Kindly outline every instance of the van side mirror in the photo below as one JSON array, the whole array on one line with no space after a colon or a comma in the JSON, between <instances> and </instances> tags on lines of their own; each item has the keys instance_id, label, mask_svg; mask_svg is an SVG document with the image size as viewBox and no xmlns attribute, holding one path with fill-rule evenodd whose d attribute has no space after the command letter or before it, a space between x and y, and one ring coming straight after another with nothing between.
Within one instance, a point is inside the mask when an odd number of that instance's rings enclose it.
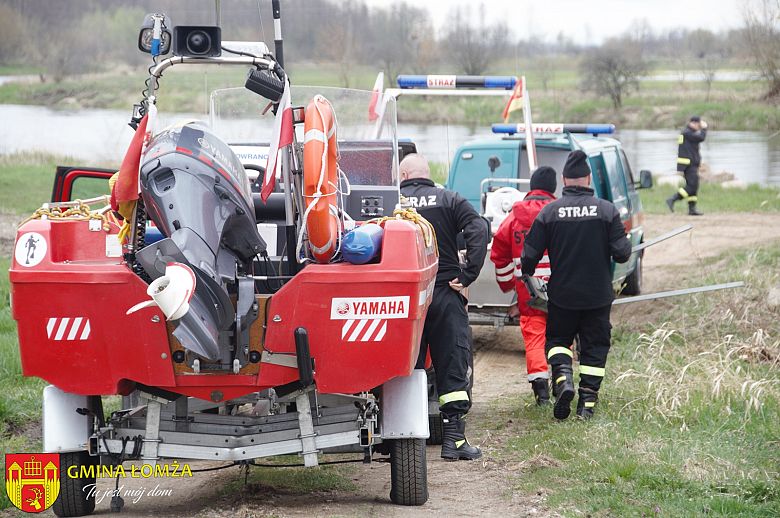
<instances>
[{"instance_id":1,"label":"van side mirror","mask_svg":"<svg viewBox=\"0 0 780 518\"><path fill-rule=\"evenodd\" d=\"M488 159L488 166L490 169L491 173L494 173L497 168L501 166L501 161L496 155L492 156Z\"/></svg>"},{"instance_id":2,"label":"van side mirror","mask_svg":"<svg viewBox=\"0 0 780 518\"><path fill-rule=\"evenodd\" d=\"M648 189L653 187L653 179L651 171L647 170L640 170L640 179L639 183L638 188L644 189Z\"/></svg>"}]
</instances>

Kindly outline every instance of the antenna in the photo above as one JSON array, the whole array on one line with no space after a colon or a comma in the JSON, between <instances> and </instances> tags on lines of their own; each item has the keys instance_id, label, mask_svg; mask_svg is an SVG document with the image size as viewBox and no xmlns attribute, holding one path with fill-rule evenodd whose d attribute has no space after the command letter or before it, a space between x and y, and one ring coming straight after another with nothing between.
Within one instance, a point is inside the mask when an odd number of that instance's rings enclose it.
<instances>
[{"instance_id":1,"label":"antenna","mask_svg":"<svg viewBox=\"0 0 780 518\"><path fill-rule=\"evenodd\" d=\"M216 20L216 26L221 26L221 0L215 0Z\"/></svg>"},{"instance_id":2,"label":"antenna","mask_svg":"<svg viewBox=\"0 0 780 518\"><path fill-rule=\"evenodd\" d=\"M284 69L283 44L281 24L280 0L272 0L272 11L274 23L275 58L278 64Z\"/></svg>"}]
</instances>

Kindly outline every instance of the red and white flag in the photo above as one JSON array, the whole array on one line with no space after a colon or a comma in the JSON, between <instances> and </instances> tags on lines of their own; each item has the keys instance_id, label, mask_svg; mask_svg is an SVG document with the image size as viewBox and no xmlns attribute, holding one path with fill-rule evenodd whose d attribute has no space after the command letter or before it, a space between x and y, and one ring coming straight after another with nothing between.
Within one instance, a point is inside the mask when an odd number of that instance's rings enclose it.
<instances>
[{"instance_id":1,"label":"red and white flag","mask_svg":"<svg viewBox=\"0 0 780 518\"><path fill-rule=\"evenodd\" d=\"M277 108L272 136L270 144L268 162L266 168L261 191L261 198L264 203L274 190L279 151L292 144L294 131L293 122L291 97L289 81L285 77L285 87Z\"/></svg>"},{"instance_id":2,"label":"red and white flag","mask_svg":"<svg viewBox=\"0 0 780 518\"><path fill-rule=\"evenodd\" d=\"M375 84L373 88L372 95L368 109L368 113L369 121L373 122L382 117L384 110L384 105L382 95L384 84L384 72L379 72L376 79Z\"/></svg>"}]
</instances>

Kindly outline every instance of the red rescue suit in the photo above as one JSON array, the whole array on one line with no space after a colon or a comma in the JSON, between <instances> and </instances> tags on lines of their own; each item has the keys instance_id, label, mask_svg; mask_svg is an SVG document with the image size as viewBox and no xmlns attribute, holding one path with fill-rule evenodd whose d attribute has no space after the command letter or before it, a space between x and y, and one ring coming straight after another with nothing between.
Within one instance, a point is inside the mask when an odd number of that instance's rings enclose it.
<instances>
[{"instance_id":1,"label":"red rescue suit","mask_svg":"<svg viewBox=\"0 0 780 518\"><path fill-rule=\"evenodd\" d=\"M524 284L521 280L520 259L525 238L538 214L544 206L555 200L555 196L543 190L533 190L528 193L523 200L514 204L511 212L501 224L493 239L490 257L496 268L496 279L502 291L508 292L515 288L517 295L521 330L526 347L526 363L529 381L540 378L549 378L545 349L547 313L527 306L530 296ZM551 272L548 258L546 253L537 266L534 276L547 281Z\"/></svg>"}]
</instances>

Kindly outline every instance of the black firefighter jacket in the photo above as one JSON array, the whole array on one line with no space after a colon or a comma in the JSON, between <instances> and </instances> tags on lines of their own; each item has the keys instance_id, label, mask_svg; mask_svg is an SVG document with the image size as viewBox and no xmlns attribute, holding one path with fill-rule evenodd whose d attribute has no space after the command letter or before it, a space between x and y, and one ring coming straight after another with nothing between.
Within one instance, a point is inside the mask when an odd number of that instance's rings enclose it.
<instances>
[{"instance_id":1,"label":"black firefighter jacket","mask_svg":"<svg viewBox=\"0 0 780 518\"><path fill-rule=\"evenodd\" d=\"M436 284L444 284L456 278L465 286L471 284L478 276L485 259L489 237L489 230L487 225L467 200L455 192L436 187L433 181L419 178L406 180L401 183L401 192L418 212L431 223L435 230L439 253L439 263ZM458 253L458 236L462 231L466 246L466 265L461 269Z\"/></svg>"},{"instance_id":2,"label":"black firefighter jacket","mask_svg":"<svg viewBox=\"0 0 780 518\"><path fill-rule=\"evenodd\" d=\"M548 284L548 296L551 303L562 308L575 310L594 309L610 305L614 299L611 259L624 264L631 256L631 244L626 235L618 211L611 202L595 197L592 188L569 186L563 189L561 198L545 206L536 218L526 239L521 259L523 274L532 275L545 250L549 254L551 274Z\"/></svg>"},{"instance_id":3,"label":"black firefighter jacket","mask_svg":"<svg viewBox=\"0 0 780 518\"><path fill-rule=\"evenodd\" d=\"M698 131L693 130L690 126L686 126L678 138L678 147L677 170L683 173L688 167L692 166L697 169L701 163L701 158L699 149L700 143L704 141L706 137L707 129L703 128Z\"/></svg>"}]
</instances>

